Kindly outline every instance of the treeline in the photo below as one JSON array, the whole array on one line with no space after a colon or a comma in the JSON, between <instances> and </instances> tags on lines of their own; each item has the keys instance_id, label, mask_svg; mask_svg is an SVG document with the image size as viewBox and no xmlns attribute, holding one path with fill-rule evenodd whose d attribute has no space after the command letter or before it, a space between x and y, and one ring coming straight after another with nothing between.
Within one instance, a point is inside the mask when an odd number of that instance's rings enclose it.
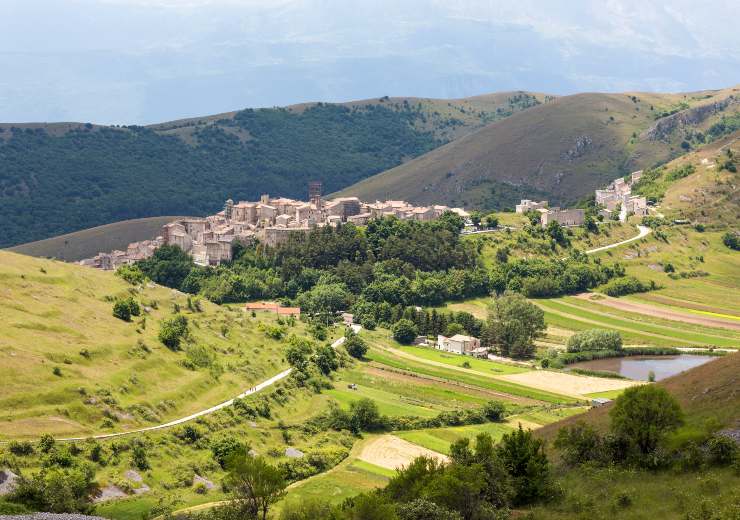
<instances>
[{"instance_id":1,"label":"treeline","mask_svg":"<svg viewBox=\"0 0 740 520\"><path fill-rule=\"evenodd\" d=\"M398 108L370 105L352 108L322 104L297 112L280 109L246 110L238 113L233 120L226 119L196 130L188 141L144 127L95 127L87 125L60 135L52 135L41 129L0 129L0 215L4 231L0 239L0 248L120 220L157 215L198 215L212 213L227 198L255 200L264 192L305 199L308 180L321 180L327 192L334 191L397 165L406 158L420 155L443 143L420 123L423 114L418 107L406 105Z\"/></svg>"},{"instance_id":2,"label":"treeline","mask_svg":"<svg viewBox=\"0 0 740 520\"><path fill-rule=\"evenodd\" d=\"M144 275L157 282L193 294L199 294L217 303L241 302L258 299L283 299L286 303L297 304L309 315L330 321L337 311L350 309L378 323L394 323L408 306L436 306L445 302L512 291L531 297L548 297L585 291L624 274L620 264L606 265L577 252L565 259L508 259L505 255L489 268L484 265L476 242L461 239L462 219L451 212L432 222L404 221L391 217L373 220L363 230L350 224L317 228L306 234L296 233L286 243L273 248L258 244L250 247L236 246L233 263L213 268L194 266L189 256L174 247L162 247L149 259L138 264ZM444 332L445 326L419 323L419 328L430 333ZM472 333L468 323L462 326Z\"/></svg>"}]
</instances>

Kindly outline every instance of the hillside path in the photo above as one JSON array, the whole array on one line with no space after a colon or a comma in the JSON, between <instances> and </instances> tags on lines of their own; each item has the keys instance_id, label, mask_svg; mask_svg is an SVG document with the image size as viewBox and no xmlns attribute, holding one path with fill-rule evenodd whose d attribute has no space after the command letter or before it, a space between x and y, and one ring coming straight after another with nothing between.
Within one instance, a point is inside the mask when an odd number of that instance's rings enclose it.
<instances>
[{"instance_id":1,"label":"hillside path","mask_svg":"<svg viewBox=\"0 0 740 520\"><path fill-rule=\"evenodd\" d=\"M88 439L105 439L118 437L150 431L165 429L188 422L199 417L207 415L232 405L234 401L254 394L288 377L292 371L292 367L285 370L271 377L233 398L211 407L181 418L162 424L127 431L93 435L80 437L57 438L58 441L80 441ZM336 348L344 343L346 337L342 336L331 344L332 348ZM353 324L352 329L357 333L361 327Z\"/></svg>"},{"instance_id":2,"label":"hillside path","mask_svg":"<svg viewBox=\"0 0 740 520\"><path fill-rule=\"evenodd\" d=\"M594 254L602 251L607 250L618 247L625 244L638 240L646 236L651 232L651 228L640 225L636 225L639 231L637 235L633 237L619 242L596 248L585 251L586 254Z\"/></svg>"}]
</instances>

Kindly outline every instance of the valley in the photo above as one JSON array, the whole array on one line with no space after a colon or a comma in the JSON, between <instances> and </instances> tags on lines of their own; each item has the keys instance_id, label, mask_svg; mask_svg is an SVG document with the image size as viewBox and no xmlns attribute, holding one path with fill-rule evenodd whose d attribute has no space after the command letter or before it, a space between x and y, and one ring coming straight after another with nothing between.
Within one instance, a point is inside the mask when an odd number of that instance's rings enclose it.
<instances>
[{"instance_id":1,"label":"valley","mask_svg":"<svg viewBox=\"0 0 740 520\"><path fill-rule=\"evenodd\" d=\"M290 229L290 208L308 205L283 198L229 206L209 220L217 231L241 221L237 211L261 211L280 201L271 219L283 218L284 240L269 242L262 237L237 243L220 262L196 262L186 247L164 241L150 256L106 270L63 262L85 252L152 237L162 220L121 222L0 252L0 468L7 491L0 495L0 514L41 510L87 512L115 520L192 516L197 520L215 519L241 500L233 487L236 463L263 464L277 472L285 488L270 505L270 518L284 520L297 510L354 511L367 501L374 512L407 504L394 495L412 470L425 495L439 492L435 478L454 478L446 472L484 472L464 482L489 482L481 475L495 469L511 489L490 492L476 507L520 515L541 519L604 516L678 518L706 507L725 512L735 503L737 446L732 440L737 431L740 307L733 296L740 286L740 259L732 246L737 212L737 129L663 164L646 167L631 192L649 201L642 216L628 212L622 221L590 200L574 210L580 224L559 223L555 208L520 213L442 207L427 219L413 217L419 208L393 202L375 204L380 214L359 220L332 201L315 200L316 225ZM660 434L647 456L628 433L619 432L612 412L639 395L680 407L682 416ZM521 443L541 469L525 477L542 485L523 499L513 467L501 465L513 443ZM186 140L222 120L222 116L154 128ZM561 103L561 99L544 99L517 115L498 113L499 124ZM280 228L260 213L262 222L244 217L242 232ZM479 133L438 135L457 144ZM376 207L354 199L339 199L355 209ZM477 464L488 442L497 455ZM204 220L178 217L171 228ZM449 494L434 500L462 509ZM686 477L698 481L695 487L680 488ZM192 230L195 246L208 240Z\"/></svg>"}]
</instances>

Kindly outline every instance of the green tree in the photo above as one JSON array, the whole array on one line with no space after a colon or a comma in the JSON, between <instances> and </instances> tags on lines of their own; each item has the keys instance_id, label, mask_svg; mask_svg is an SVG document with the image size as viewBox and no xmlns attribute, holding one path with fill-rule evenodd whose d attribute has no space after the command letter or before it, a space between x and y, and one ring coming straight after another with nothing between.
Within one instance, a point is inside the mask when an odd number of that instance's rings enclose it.
<instances>
[{"instance_id":1,"label":"green tree","mask_svg":"<svg viewBox=\"0 0 740 520\"><path fill-rule=\"evenodd\" d=\"M499 220L496 214L494 213L489 213L484 219L484 223L487 229L493 229L497 228L499 224Z\"/></svg>"},{"instance_id":2,"label":"green tree","mask_svg":"<svg viewBox=\"0 0 740 520\"><path fill-rule=\"evenodd\" d=\"M476 227L480 226L481 223L483 219L483 214L479 211L475 210L470 213L470 219L473 225Z\"/></svg>"},{"instance_id":3,"label":"green tree","mask_svg":"<svg viewBox=\"0 0 740 520\"><path fill-rule=\"evenodd\" d=\"M393 338L401 344L411 344L418 334L417 326L411 321L407 319L401 319L394 324L392 328Z\"/></svg>"},{"instance_id":4,"label":"green tree","mask_svg":"<svg viewBox=\"0 0 740 520\"><path fill-rule=\"evenodd\" d=\"M282 471L266 462L262 457L254 457L238 452L229 459L227 464L228 470L226 481L234 500L236 506L241 516L251 519L267 520L271 506L284 497L287 484Z\"/></svg>"},{"instance_id":5,"label":"green tree","mask_svg":"<svg viewBox=\"0 0 740 520\"><path fill-rule=\"evenodd\" d=\"M531 357L535 351L534 340L542 336L546 328L544 317L544 312L537 306L527 301L525 297L519 294L507 292L503 295L494 299L489 307L486 328L484 335L484 344L497 348L502 355L518 358Z\"/></svg>"},{"instance_id":6,"label":"green tree","mask_svg":"<svg viewBox=\"0 0 740 520\"><path fill-rule=\"evenodd\" d=\"M531 431L525 431L520 424L518 429L508 434L504 434L497 448L497 452L512 479L514 491L513 502L516 505L528 504L545 497L549 488L550 478L550 466L544 450L544 441L534 437Z\"/></svg>"},{"instance_id":7,"label":"green tree","mask_svg":"<svg viewBox=\"0 0 740 520\"><path fill-rule=\"evenodd\" d=\"M364 339L350 329L349 328L345 334L345 338L344 346L348 354L357 359L363 359L368 350L368 345Z\"/></svg>"},{"instance_id":8,"label":"green tree","mask_svg":"<svg viewBox=\"0 0 740 520\"><path fill-rule=\"evenodd\" d=\"M155 282L165 286L178 289L182 287L183 282L194 266L190 256L177 246L164 245L158 248L150 258L140 261L137 264L143 274Z\"/></svg>"},{"instance_id":9,"label":"green tree","mask_svg":"<svg viewBox=\"0 0 740 520\"><path fill-rule=\"evenodd\" d=\"M351 428L354 432L378 430L382 426L382 419L376 403L371 399L367 398L363 398L357 401L353 401L350 405L350 410L349 414L350 420Z\"/></svg>"},{"instance_id":10,"label":"green tree","mask_svg":"<svg viewBox=\"0 0 740 520\"><path fill-rule=\"evenodd\" d=\"M248 451L247 447L240 441L232 437L225 437L211 442L210 448L215 460L217 461L222 468L225 468L229 459L237 453L247 453Z\"/></svg>"},{"instance_id":11,"label":"green tree","mask_svg":"<svg viewBox=\"0 0 740 520\"><path fill-rule=\"evenodd\" d=\"M683 414L679 404L664 388L650 384L627 388L616 400L609 413L611 420L611 428L614 433L630 442L643 460L654 452L665 435L679 427L683 422Z\"/></svg>"},{"instance_id":12,"label":"green tree","mask_svg":"<svg viewBox=\"0 0 740 520\"><path fill-rule=\"evenodd\" d=\"M329 345L318 346L315 352L314 358L314 362L319 369L324 375L328 375L333 371L338 369L339 365L335 350Z\"/></svg>"}]
</instances>

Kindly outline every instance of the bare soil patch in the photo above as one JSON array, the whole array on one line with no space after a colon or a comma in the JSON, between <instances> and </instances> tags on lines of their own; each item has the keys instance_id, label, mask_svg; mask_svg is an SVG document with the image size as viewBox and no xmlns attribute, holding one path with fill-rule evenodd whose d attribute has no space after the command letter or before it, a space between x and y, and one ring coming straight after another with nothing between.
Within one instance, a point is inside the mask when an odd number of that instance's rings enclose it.
<instances>
[{"instance_id":1,"label":"bare soil patch","mask_svg":"<svg viewBox=\"0 0 740 520\"><path fill-rule=\"evenodd\" d=\"M716 327L734 330L740 330L740 322L735 322L717 317L705 317L669 309L656 307L648 304L631 301L627 301L610 297L606 297L595 301L590 299L591 294L587 293L580 293L577 297L591 302L598 305L603 305L617 309L670 320L701 325L711 327Z\"/></svg>"},{"instance_id":2,"label":"bare soil patch","mask_svg":"<svg viewBox=\"0 0 740 520\"><path fill-rule=\"evenodd\" d=\"M393 435L383 435L369 442L364 446L358 458L366 462L388 469L398 469L409 464L416 458L420 456L424 456L436 459L441 462L446 462L449 460L447 456L409 442Z\"/></svg>"},{"instance_id":3,"label":"bare soil patch","mask_svg":"<svg viewBox=\"0 0 740 520\"><path fill-rule=\"evenodd\" d=\"M636 381L585 376L575 375L551 371L542 370L497 376L498 379L505 380L538 389L578 398L583 398L586 394L624 389L641 383Z\"/></svg>"}]
</instances>

